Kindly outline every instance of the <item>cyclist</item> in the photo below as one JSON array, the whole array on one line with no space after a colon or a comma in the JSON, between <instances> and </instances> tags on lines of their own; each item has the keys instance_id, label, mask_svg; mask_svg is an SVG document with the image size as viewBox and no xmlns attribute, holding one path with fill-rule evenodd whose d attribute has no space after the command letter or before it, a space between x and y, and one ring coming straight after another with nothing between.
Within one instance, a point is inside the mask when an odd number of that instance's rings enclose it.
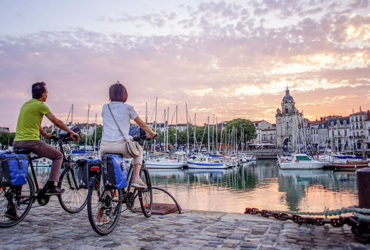
<instances>
[{"instance_id":1,"label":"cyclist","mask_svg":"<svg viewBox=\"0 0 370 250\"><path fill-rule=\"evenodd\" d=\"M156 137L156 133L138 116L133 106L125 103L127 101L128 95L126 88L118 81L118 82L110 86L109 91L109 98L111 102L108 104L104 104L102 111L103 121L103 132L100 150L100 155L102 156L106 153L118 153L122 154L124 158L131 158L124 142L125 139L131 139L133 138L129 135L130 119L134 120L148 135L147 138L152 138ZM139 176L143 157L143 152L141 147L141 155L133 159L133 174L131 186L137 188L146 188L146 185ZM119 129L122 131L125 137L123 139ZM118 128L114 120L115 119L120 127ZM110 113L109 107L111 111Z\"/></svg>"},{"instance_id":2,"label":"cyclist","mask_svg":"<svg viewBox=\"0 0 370 250\"><path fill-rule=\"evenodd\" d=\"M48 92L45 82L37 82L32 85L32 99L23 104L20 110L16 130L16 134L13 145L14 149L21 148L27 148L39 156L48 158L52 160L51 170L49 178L43 189L45 191L45 195L60 195L64 190L59 189L54 185L58 180L61 167L63 160L63 154L55 148L40 140L40 134L45 138L51 138L52 134L47 134L43 129L41 125L42 121L44 115L59 128L68 132L73 139L74 140L79 140L79 135L74 132L70 129L50 111L49 107L44 104L48 96ZM9 203L7 211L5 215L11 219L16 219L17 216L14 204Z\"/></svg>"}]
</instances>

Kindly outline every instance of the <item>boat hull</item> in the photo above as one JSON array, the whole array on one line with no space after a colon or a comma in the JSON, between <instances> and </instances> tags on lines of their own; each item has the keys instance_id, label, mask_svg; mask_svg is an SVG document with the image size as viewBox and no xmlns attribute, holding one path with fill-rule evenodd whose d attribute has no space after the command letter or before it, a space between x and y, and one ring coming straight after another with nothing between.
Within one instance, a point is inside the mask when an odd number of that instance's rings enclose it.
<instances>
[{"instance_id":1,"label":"boat hull","mask_svg":"<svg viewBox=\"0 0 370 250\"><path fill-rule=\"evenodd\" d=\"M334 168L337 170L355 171L355 170L363 168L369 167L368 162L366 161L348 161L345 163L333 163Z\"/></svg>"},{"instance_id":2,"label":"boat hull","mask_svg":"<svg viewBox=\"0 0 370 250\"><path fill-rule=\"evenodd\" d=\"M183 163L179 162L173 162L175 163L167 162L148 162L149 161L145 162L145 164L148 169L181 169L184 165Z\"/></svg>"},{"instance_id":3,"label":"boat hull","mask_svg":"<svg viewBox=\"0 0 370 250\"><path fill-rule=\"evenodd\" d=\"M279 166L281 169L292 170L296 170L315 169L322 169L325 165L327 163L315 161L305 162L281 162L280 160L279 165Z\"/></svg>"},{"instance_id":4,"label":"boat hull","mask_svg":"<svg viewBox=\"0 0 370 250\"><path fill-rule=\"evenodd\" d=\"M188 161L187 164L189 169L224 169L228 167L224 164L226 163L204 163L192 162Z\"/></svg>"}]
</instances>

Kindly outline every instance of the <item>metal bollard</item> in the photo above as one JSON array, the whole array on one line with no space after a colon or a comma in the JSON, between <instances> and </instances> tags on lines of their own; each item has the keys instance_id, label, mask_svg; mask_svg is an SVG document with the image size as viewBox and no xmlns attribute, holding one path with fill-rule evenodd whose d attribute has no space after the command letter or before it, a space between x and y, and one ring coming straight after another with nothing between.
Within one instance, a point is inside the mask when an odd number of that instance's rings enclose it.
<instances>
[{"instance_id":1,"label":"metal bollard","mask_svg":"<svg viewBox=\"0 0 370 250\"><path fill-rule=\"evenodd\" d=\"M364 169L357 170L356 174L357 178L357 183L359 202L359 207L362 208L370 208L370 168L362 168Z\"/></svg>"}]
</instances>

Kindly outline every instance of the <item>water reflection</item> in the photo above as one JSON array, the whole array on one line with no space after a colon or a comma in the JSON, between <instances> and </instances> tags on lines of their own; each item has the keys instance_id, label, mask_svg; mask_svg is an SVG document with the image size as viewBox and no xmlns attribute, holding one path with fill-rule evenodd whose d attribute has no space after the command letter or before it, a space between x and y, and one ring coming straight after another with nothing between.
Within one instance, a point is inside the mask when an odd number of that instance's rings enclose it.
<instances>
[{"instance_id":1,"label":"water reflection","mask_svg":"<svg viewBox=\"0 0 370 250\"><path fill-rule=\"evenodd\" d=\"M185 170L175 169L149 169L153 186L164 188L173 194L184 209L191 209L242 213L246 207L256 207L260 209L305 211L322 211L326 208L335 209L358 204L356 181L356 173L348 172L336 172L325 170L280 170L276 165L274 160L257 161L254 165L247 165L224 170L209 170L189 169ZM46 180L50 172L50 168L38 167L36 171L38 176ZM155 202L171 202L165 194L155 191Z\"/></svg>"},{"instance_id":2,"label":"water reflection","mask_svg":"<svg viewBox=\"0 0 370 250\"><path fill-rule=\"evenodd\" d=\"M276 166L275 161L265 160L252 165L223 170L165 170L165 172L161 172L157 170L150 170L153 185L166 188L171 192L176 192L175 196L180 202L184 208L193 209L212 210L234 212L243 212L245 207L254 207L278 210L289 210L322 211L326 208L334 209L357 204L357 195L356 178L355 173L343 173L324 170L281 170Z\"/></svg>"}]
</instances>

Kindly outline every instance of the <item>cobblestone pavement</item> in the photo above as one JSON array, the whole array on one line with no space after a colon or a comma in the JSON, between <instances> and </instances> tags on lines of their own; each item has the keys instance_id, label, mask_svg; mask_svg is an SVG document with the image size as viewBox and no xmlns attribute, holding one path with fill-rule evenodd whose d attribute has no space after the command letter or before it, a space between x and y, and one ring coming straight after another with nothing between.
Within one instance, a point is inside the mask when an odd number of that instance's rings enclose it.
<instances>
[{"instance_id":1,"label":"cobblestone pavement","mask_svg":"<svg viewBox=\"0 0 370 250\"><path fill-rule=\"evenodd\" d=\"M327 226L318 227L314 226L300 225L290 222L284 222L251 215L198 211L186 211L182 214L174 214L162 216L154 215L150 218L145 218L142 214L127 212L122 213L119 224L110 235L102 237L96 234L92 229L88 221L86 209L78 214L67 214L59 205L55 196L46 207L33 207L24 221L12 228L0 228L0 249L47 249L51 248L68 249L97 249L101 248L128 249L241 249L249 248L260 249L370 249L370 244L362 244L355 241L349 226L338 228Z\"/></svg>"}]
</instances>

